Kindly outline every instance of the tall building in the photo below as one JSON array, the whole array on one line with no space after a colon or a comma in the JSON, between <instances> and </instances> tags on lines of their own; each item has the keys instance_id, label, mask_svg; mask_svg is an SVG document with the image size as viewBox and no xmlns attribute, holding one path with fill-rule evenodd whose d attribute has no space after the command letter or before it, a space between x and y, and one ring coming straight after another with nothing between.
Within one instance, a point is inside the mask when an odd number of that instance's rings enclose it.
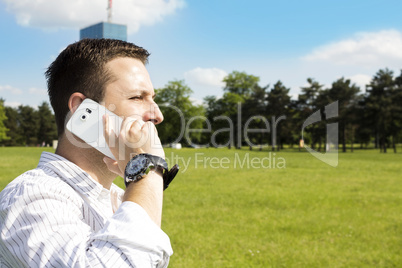
<instances>
[{"instance_id":1,"label":"tall building","mask_svg":"<svg viewBox=\"0 0 402 268\"><path fill-rule=\"evenodd\" d=\"M85 38L104 38L117 39L125 41L127 41L127 27L126 25L118 24L107 22L101 22L87 27L80 30L80 40L84 39Z\"/></svg>"},{"instance_id":2,"label":"tall building","mask_svg":"<svg viewBox=\"0 0 402 268\"><path fill-rule=\"evenodd\" d=\"M112 23L112 0L108 0L108 22L101 22L87 27L80 30L80 40L87 38L102 38L117 39L127 41L127 26L125 25Z\"/></svg>"}]
</instances>

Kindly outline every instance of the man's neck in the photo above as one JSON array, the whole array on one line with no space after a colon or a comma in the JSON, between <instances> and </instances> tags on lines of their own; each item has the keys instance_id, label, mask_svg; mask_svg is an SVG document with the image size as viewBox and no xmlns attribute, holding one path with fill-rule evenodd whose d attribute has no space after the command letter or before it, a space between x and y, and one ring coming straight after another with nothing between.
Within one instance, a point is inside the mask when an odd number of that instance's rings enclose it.
<instances>
[{"instance_id":1,"label":"man's neck","mask_svg":"<svg viewBox=\"0 0 402 268\"><path fill-rule=\"evenodd\" d=\"M116 174L109 171L106 165L103 161L104 155L95 149L86 144L82 142L74 141L77 143L83 143L84 146L78 146L74 145L63 135L59 140L58 146L55 153L65 158L78 166L85 171L96 181L103 185L103 188L110 189L112 182L116 178Z\"/></svg>"}]
</instances>

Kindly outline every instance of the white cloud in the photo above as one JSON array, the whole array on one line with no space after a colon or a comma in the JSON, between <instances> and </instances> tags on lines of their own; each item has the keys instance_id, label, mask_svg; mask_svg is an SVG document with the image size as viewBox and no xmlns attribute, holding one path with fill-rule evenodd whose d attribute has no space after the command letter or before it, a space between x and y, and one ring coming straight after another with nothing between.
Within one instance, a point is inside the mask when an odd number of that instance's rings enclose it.
<instances>
[{"instance_id":1,"label":"white cloud","mask_svg":"<svg viewBox=\"0 0 402 268\"><path fill-rule=\"evenodd\" d=\"M29 26L47 29L70 28L81 28L100 21L106 21L107 15L107 1L93 0L28 0L4 0L8 11L15 15L18 24L25 26ZM183 8L185 4L184 0L119 0L113 2L113 22L118 23L127 24L129 33L136 32L143 25L151 25L163 20L163 17L172 14L178 9Z\"/></svg>"},{"instance_id":2,"label":"white cloud","mask_svg":"<svg viewBox=\"0 0 402 268\"><path fill-rule=\"evenodd\" d=\"M190 99L194 106L195 105L202 105L203 103L204 102L200 99L195 98L191 97L190 98Z\"/></svg>"},{"instance_id":3,"label":"white cloud","mask_svg":"<svg viewBox=\"0 0 402 268\"><path fill-rule=\"evenodd\" d=\"M39 95L47 95L47 90L43 89L34 88L30 88L29 91L30 94Z\"/></svg>"},{"instance_id":4,"label":"white cloud","mask_svg":"<svg viewBox=\"0 0 402 268\"><path fill-rule=\"evenodd\" d=\"M16 108L22 104L19 102L7 102L7 100L4 104L4 106L15 108Z\"/></svg>"},{"instance_id":5,"label":"white cloud","mask_svg":"<svg viewBox=\"0 0 402 268\"><path fill-rule=\"evenodd\" d=\"M298 100L299 96L300 95L296 93L292 93L290 94L289 94L292 100ZM299 90L298 88L297 90Z\"/></svg>"},{"instance_id":6,"label":"white cloud","mask_svg":"<svg viewBox=\"0 0 402 268\"><path fill-rule=\"evenodd\" d=\"M18 95L22 94L22 90L19 89L11 86L9 85L1 86L0 84L0 92L9 93L13 94L14 95Z\"/></svg>"},{"instance_id":7,"label":"white cloud","mask_svg":"<svg viewBox=\"0 0 402 268\"><path fill-rule=\"evenodd\" d=\"M217 68L202 68L198 67L196 68L191 70L184 73L184 75L185 79L192 83L204 86L224 87L224 84L222 81L224 77L228 75L227 72L221 69Z\"/></svg>"},{"instance_id":8,"label":"white cloud","mask_svg":"<svg viewBox=\"0 0 402 268\"><path fill-rule=\"evenodd\" d=\"M324 45L314 49L311 53L303 57L302 59L309 62L323 61L339 65L358 65L362 66L366 65L377 66L386 66L399 64L402 59L402 33L395 30L384 30L377 32L361 32L356 34L351 38Z\"/></svg>"},{"instance_id":9,"label":"white cloud","mask_svg":"<svg viewBox=\"0 0 402 268\"><path fill-rule=\"evenodd\" d=\"M367 84L369 84L372 78L371 76L364 74L359 74L348 77L348 79L349 79L359 87L362 89L364 89L365 88Z\"/></svg>"}]
</instances>

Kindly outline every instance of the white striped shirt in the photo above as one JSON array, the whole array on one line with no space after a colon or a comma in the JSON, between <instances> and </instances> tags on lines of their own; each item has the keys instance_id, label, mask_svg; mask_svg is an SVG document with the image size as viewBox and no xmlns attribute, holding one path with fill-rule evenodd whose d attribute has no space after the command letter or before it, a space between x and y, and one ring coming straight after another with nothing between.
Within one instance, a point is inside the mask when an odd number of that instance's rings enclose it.
<instances>
[{"instance_id":1,"label":"white striped shirt","mask_svg":"<svg viewBox=\"0 0 402 268\"><path fill-rule=\"evenodd\" d=\"M117 186L113 184L110 190L104 188L79 167L58 155L47 152L43 152L37 168L26 172L10 183L0 194L0 267L167 267L172 250L168 236L153 222L143 208L134 202L121 202L124 191Z\"/></svg>"}]
</instances>

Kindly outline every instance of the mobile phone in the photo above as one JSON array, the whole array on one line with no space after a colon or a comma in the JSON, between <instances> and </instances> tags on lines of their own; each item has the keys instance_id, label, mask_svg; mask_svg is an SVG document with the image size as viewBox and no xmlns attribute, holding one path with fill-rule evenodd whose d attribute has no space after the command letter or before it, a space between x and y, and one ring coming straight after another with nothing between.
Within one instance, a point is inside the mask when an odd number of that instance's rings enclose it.
<instances>
[{"instance_id":1,"label":"mobile phone","mask_svg":"<svg viewBox=\"0 0 402 268\"><path fill-rule=\"evenodd\" d=\"M109 126L116 134L119 133L123 119L112 112L102 105L88 98L86 98L73 114L67 123L66 129L81 139L86 143L112 159L116 160L106 142L104 135L103 115L108 114L109 116Z\"/></svg>"}]
</instances>

